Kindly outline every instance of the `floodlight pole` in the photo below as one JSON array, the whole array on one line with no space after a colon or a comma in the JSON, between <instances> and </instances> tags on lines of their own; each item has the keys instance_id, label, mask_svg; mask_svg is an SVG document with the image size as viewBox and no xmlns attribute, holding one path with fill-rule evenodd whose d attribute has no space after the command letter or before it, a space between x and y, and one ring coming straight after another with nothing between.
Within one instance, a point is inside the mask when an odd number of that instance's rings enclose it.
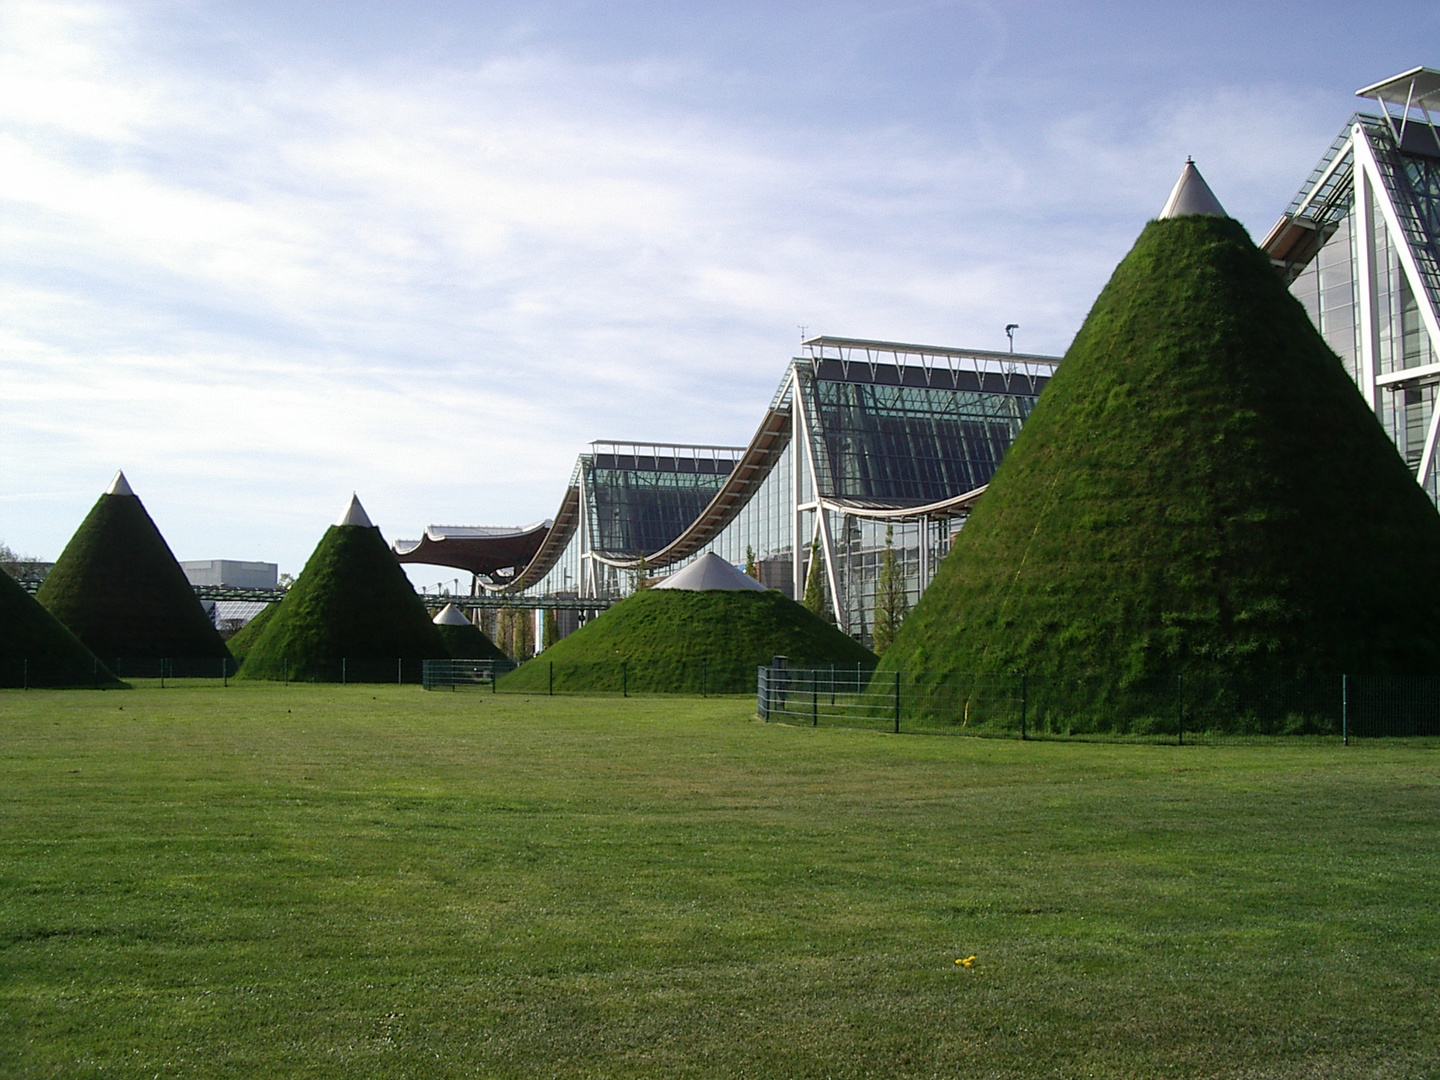
<instances>
[{"instance_id":1,"label":"floodlight pole","mask_svg":"<svg viewBox=\"0 0 1440 1080\"><path fill-rule=\"evenodd\" d=\"M1007 324L1004 329L1009 343L1009 352L1013 354L1014 350L1014 331L1019 328L1019 324Z\"/></svg>"}]
</instances>

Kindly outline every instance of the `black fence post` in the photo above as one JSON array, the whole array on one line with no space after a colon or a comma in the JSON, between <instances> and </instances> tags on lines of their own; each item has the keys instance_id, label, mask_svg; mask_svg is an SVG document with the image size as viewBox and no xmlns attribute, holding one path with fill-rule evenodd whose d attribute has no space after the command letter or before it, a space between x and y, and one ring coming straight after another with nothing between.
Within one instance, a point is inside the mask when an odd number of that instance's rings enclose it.
<instances>
[{"instance_id":1,"label":"black fence post","mask_svg":"<svg viewBox=\"0 0 1440 1080\"><path fill-rule=\"evenodd\" d=\"M901 674L898 670L895 672L894 687L894 733L900 733L901 696Z\"/></svg>"},{"instance_id":2,"label":"black fence post","mask_svg":"<svg viewBox=\"0 0 1440 1080\"><path fill-rule=\"evenodd\" d=\"M1183 675L1177 674L1177 745L1183 746L1184 714L1183 681Z\"/></svg>"},{"instance_id":3,"label":"black fence post","mask_svg":"<svg viewBox=\"0 0 1440 1080\"><path fill-rule=\"evenodd\" d=\"M160 668L161 688L164 689L166 685L165 679L166 673L166 661L162 658L160 661Z\"/></svg>"},{"instance_id":4,"label":"black fence post","mask_svg":"<svg viewBox=\"0 0 1440 1080\"><path fill-rule=\"evenodd\" d=\"M221 660L222 672L222 686L228 687L228 670L229 660L228 657Z\"/></svg>"},{"instance_id":5,"label":"black fence post","mask_svg":"<svg viewBox=\"0 0 1440 1080\"><path fill-rule=\"evenodd\" d=\"M288 685L288 657L284 657L282 660L282 685Z\"/></svg>"},{"instance_id":6,"label":"black fence post","mask_svg":"<svg viewBox=\"0 0 1440 1080\"><path fill-rule=\"evenodd\" d=\"M548 662L548 696L554 696L554 661Z\"/></svg>"},{"instance_id":7,"label":"black fence post","mask_svg":"<svg viewBox=\"0 0 1440 1080\"><path fill-rule=\"evenodd\" d=\"M622 696L628 698L628 662L622 662Z\"/></svg>"},{"instance_id":8,"label":"black fence post","mask_svg":"<svg viewBox=\"0 0 1440 1080\"><path fill-rule=\"evenodd\" d=\"M397 685L403 685L403 658L397 658ZM422 673L422 680L423 678L423 671Z\"/></svg>"},{"instance_id":9,"label":"black fence post","mask_svg":"<svg viewBox=\"0 0 1440 1080\"><path fill-rule=\"evenodd\" d=\"M22 659L22 689L28 690L28 658Z\"/></svg>"},{"instance_id":10,"label":"black fence post","mask_svg":"<svg viewBox=\"0 0 1440 1080\"><path fill-rule=\"evenodd\" d=\"M818 671L812 669L811 673L812 693L812 727L818 727Z\"/></svg>"},{"instance_id":11,"label":"black fence post","mask_svg":"<svg viewBox=\"0 0 1440 1080\"><path fill-rule=\"evenodd\" d=\"M1342 745L1349 747L1348 721L1348 675L1342 675Z\"/></svg>"},{"instance_id":12,"label":"black fence post","mask_svg":"<svg viewBox=\"0 0 1440 1080\"><path fill-rule=\"evenodd\" d=\"M342 657L342 685L347 684L347 659Z\"/></svg>"},{"instance_id":13,"label":"black fence post","mask_svg":"<svg viewBox=\"0 0 1440 1080\"><path fill-rule=\"evenodd\" d=\"M1020 734L1021 741L1026 741L1027 737L1028 688L1027 683L1027 674L1021 673L1021 701Z\"/></svg>"},{"instance_id":14,"label":"black fence post","mask_svg":"<svg viewBox=\"0 0 1440 1080\"><path fill-rule=\"evenodd\" d=\"M708 697L707 688L707 669L708 661L702 659L701 668L701 683L702 699Z\"/></svg>"}]
</instances>

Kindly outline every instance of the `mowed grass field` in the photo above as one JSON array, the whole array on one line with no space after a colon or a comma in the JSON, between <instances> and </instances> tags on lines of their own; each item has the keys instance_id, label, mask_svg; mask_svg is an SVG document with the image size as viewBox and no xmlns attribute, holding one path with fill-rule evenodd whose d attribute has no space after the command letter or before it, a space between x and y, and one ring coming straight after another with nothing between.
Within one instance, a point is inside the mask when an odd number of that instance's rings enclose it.
<instances>
[{"instance_id":1,"label":"mowed grass field","mask_svg":"<svg viewBox=\"0 0 1440 1080\"><path fill-rule=\"evenodd\" d=\"M1440 1077L1440 751L1410 746L1180 748L1007 742L757 724L748 699L584 699L423 692L414 687L251 686L0 694L0 1077Z\"/></svg>"}]
</instances>

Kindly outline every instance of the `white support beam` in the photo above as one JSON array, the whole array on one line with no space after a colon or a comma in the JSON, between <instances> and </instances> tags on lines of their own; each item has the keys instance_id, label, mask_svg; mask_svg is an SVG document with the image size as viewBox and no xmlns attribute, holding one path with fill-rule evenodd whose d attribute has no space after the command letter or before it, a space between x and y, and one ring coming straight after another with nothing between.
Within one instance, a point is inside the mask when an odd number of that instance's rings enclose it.
<instances>
[{"instance_id":1,"label":"white support beam","mask_svg":"<svg viewBox=\"0 0 1440 1080\"><path fill-rule=\"evenodd\" d=\"M816 509L817 534L820 541L820 549L824 564L837 626L844 632L848 632L848 624L847 613L841 602L833 539L830 532L827 515L821 507Z\"/></svg>"},{"instance_id":2,"label":"white support beam","mask_svg":"<svg viewBox=\"0 0 1440 1080\"><path fill-rule=\"evenodd\" d=\"M1377 376L1374 381L1377 386L1386 387L1440 376L1440 363L1433 363L1400 370Z\"/></svg>"},{"instance_id":3,"label":"white support beam","mask_svg":"<svg viewBox=\"0 0 1440 1080\"><path fill-rule=\"evenodd\" d=\"M1433 349L1440 349L1440 321L1395 208L1385 187L1373 150L1358 124L1354 130L1361 135L1355 139L1355 165L1357 178L1363 174L1375 205L1379 210L1392 239L1391 247L1396 251L1402 271L1406 276ZM1435 459L1437 422L1440 418L1440 408L1436 408L1432 416L1422 457L1416 473L1417 482L1424 486ZM1369 237L1369 264L1374 268L1373 237ZM1367 381L1378 397L1373 369Z\"/></svg>"},{"instance_id":4,"label":"white support beam","mask_svg":"<svg viewBox=\"0 0 1440 1080\"><path fill-rule=\"evenodd\" d=\"M1438 393L1432 403L1432 414L1427 427L1427 431L1423 450L1416 474L1417 481L1424 487L1435 458L1437 436L1440 432L1440 393Z\"/></svg>"},{"instance_id":5,"label":"white support beam","mask_svg":"<svg viewBox=\"0 0 1440 1080\"><path fill-rule=\"evenodd\" d=\"M1359 165L1358 152L1353 173L1354 195L1353 214L1359 265L1355 269L1357 276L1359 307L1359 387L1370 409L1378 414L1380 410L1380 396L1376 382L1379 356L1379 336L1376 314L1377 276L1372 218L1372 196L1370 174ZM1352 129L1352 145L1357 147L1365 141L1359 124Z\"/></svg>"},{"instance_id":6,"label":"white support beam","mask_svg":"<svg viewBox=\"0 0 1440 1080\"><path fill-rule=\"evenodd\" d=\"M790 372L791 394L791 458L792 558L792 579L793 597L797 602L802 599L804 587L802 561L802 512L800 508L803 494L802 469L807 466L808 456L802 452L804 429L802 419L803 405L798 377L794 364Z\"/></svg>"},{"instance_id":7,"label":"white support beam","mask_svg":"<svg viewBox=\"0 0 1440 1080\"><path fill-rule=\"evenodd\" d=\"M1417 301L1417 306L1433 347L1440 349L1440 316L1435 309L1395 208L1384 185L1377 162L1367 140L1357 140L1356 164L1358 173L1363 168L1369 175L1375 204L1380 210L1392 239L1399 261Z\"/></svg>"}]
</instances>

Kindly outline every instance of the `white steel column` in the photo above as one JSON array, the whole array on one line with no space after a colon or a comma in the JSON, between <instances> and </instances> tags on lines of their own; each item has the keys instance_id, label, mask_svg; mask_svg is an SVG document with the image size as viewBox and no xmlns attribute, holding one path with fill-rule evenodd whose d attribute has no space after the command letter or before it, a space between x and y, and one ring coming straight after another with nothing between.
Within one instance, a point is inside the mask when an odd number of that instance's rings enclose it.
<instances>
[{"instance_id":1,"label":"white steel column","mask_svg":"<svg viewBox=\"0 0 1440 1080\"><path fill-rule=\"evenodd\" d=\"M792 416L797 420L797 429L802 440L804 466L809 472L816 523L811 535L812 540L818 537L832 600L832 608L836 615L837 623L843 631L846 623L841 608L833 544L818 483L818 477L814 459L814 446L810 436L808 420L802 411L797 378L795 394L792 399ZM796 486L796 506L800 506L801 488ZM798 476L799 455L795 455ZM796 598L801 599L804 593L797 591ZM801 582L797 562L797 582Z\"/></svg>"},{"instance_id":2,"label":"white steel column","mask_svg":"<svg viewBox=\"0 0 1440 1080\"><path fill-rule=\"evenodd\" d=\"M589 519L587 494L582 471L580 477L577 510L579 516L577 524L578 536L578 570L580 579L577 583L579 595L585 597L594 597L598 595L594 573L594 563L590 556L588 524Z\"/></svg>"},{"instance_id":3,"label":"white steel column","mask_svg":"<svg viewBox=\"0 0 1440 1080\"><path fill-rule=\"evenodd\" d=\"M1355 149L1353 176L1354 186L1354 201L1353 210L1356 251L1358 264L1355 268L1359 304L1360 390L1371 410L1379 414L1381 389L1376 384L1379 360L1379 331L1375 314L1377 291L1377 273L1371 208L1373 196L1370 176L1360 163L1359 145L1363 140L1363 133L1358 123L1352 131L1352 145ZM1323 310L1323 290L1320 302Z\"/></svg>"},{"instance_id":4,"label":"white steel column","mask_svg":"<svg viewBox=\"0 0 1440 1080\"><path fill-rule=\"evenodd\" d=\"M1433 348L1440 349L1440 322L1398 216L1385 187L1372 149L1358 124L1355 129L1358 137L1354 139L1356 177L1366 175L1365 186L1369 191L1371 200L1380 211L1391 237L1391 246L1396 252L1402 273L1406 275L1423 323ZM1422 455L1416 474L1416 481L1424 485L1435 458L1437 439L1440 435L1440 407L1435 407L1432 412ZM1372 287L1375 273L1372 236L1369 262ZM1373 374L1369 382L1373 386Z\"/></svg>"},{"instance_id":5,"label":"white steel column","mask_svg":"<svg viewBox=\"0 0 1440 1080\"><path fill-rule=\"evenodd\" d=\"M806 467L809 458L802 448L804 426L801 419L802 406L800 381L795 366L792 362L790 377L791 387L791 454L792 476L791 506L792 522L792 575L793 597L797 602L803 598L804 586L801 556L802 548L802 513L800 509L803 491L801 470Z\"/></svg>"}]
</instances>

